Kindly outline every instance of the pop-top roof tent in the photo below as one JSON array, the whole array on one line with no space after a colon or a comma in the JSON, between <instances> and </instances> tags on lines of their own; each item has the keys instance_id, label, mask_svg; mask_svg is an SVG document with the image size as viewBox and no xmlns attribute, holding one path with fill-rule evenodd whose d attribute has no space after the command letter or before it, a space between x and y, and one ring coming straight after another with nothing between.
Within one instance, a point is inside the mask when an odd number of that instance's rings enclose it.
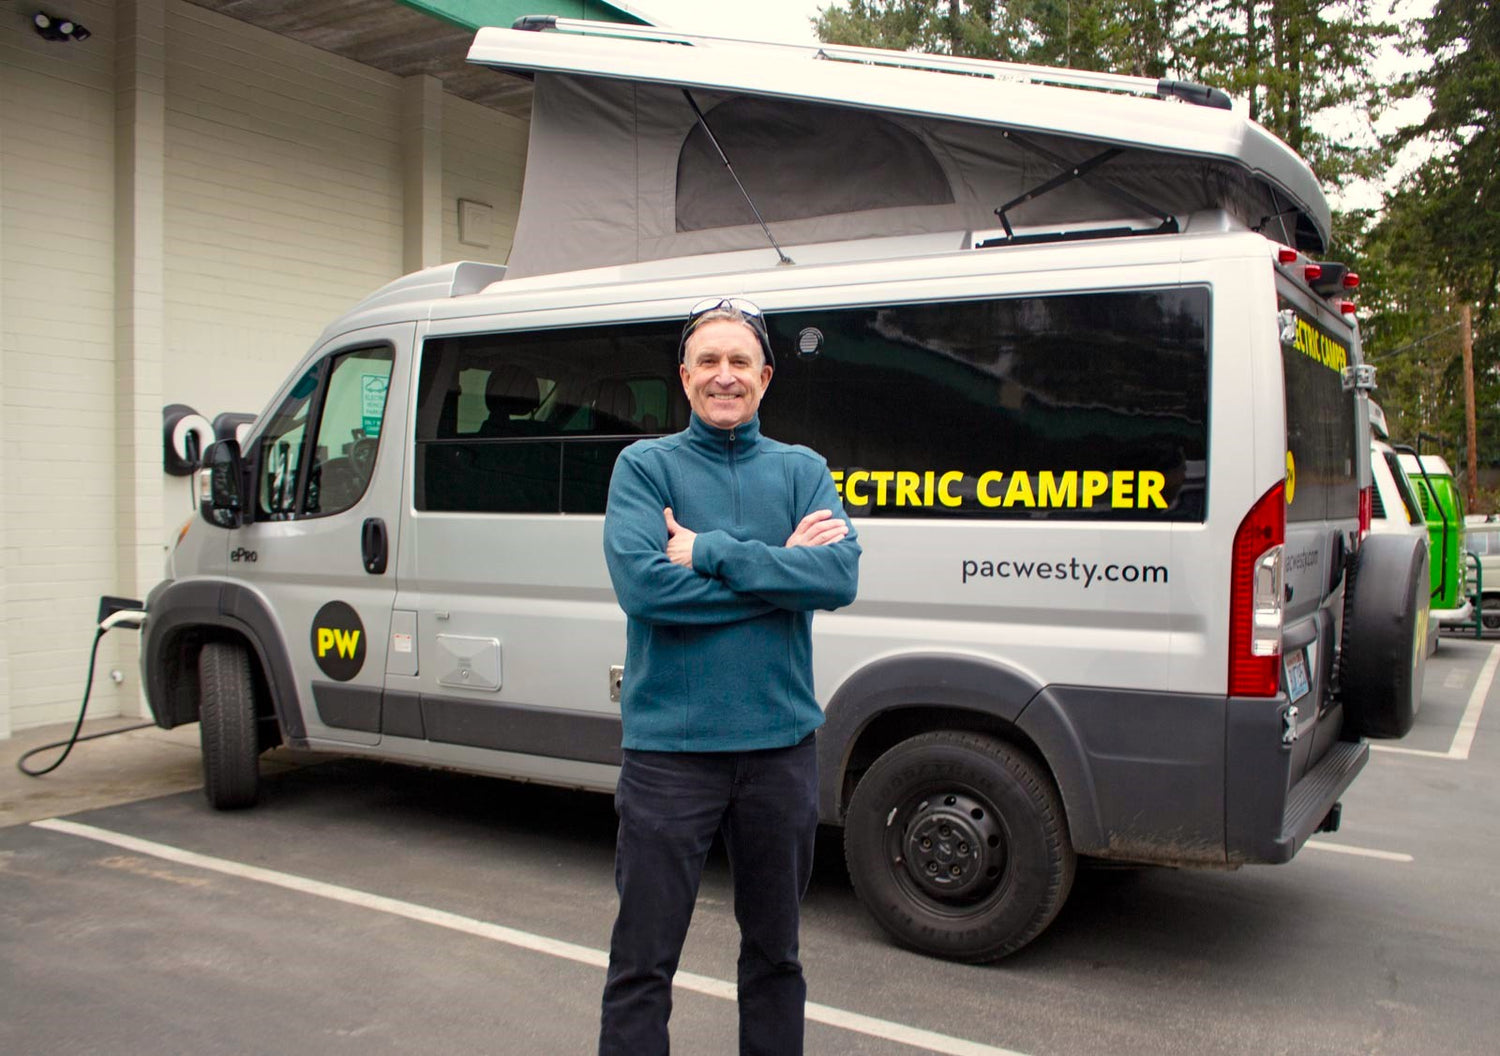
<instances>
[{"instance_id":1,"label":"pop-top roof tent","mask_svg":"<svg viewBox=\"0 0 1500 1056\"><path fill-rule=\"evenodd\" d=\"M1290 148L1254 122L1232 111L1223 93L1177 82L853 47L767 44L555 18L538 18L477 32L469 61L535 77L533 112L521 208L506 278L763 247L769 264L797 256L794 247L913 235L937 236L942 248L995 247L1036 241L1181 231L1206 213L1216 225L1242 226L1315 254L1329 246L1330 210L1311 170Z\"/></svg>"}]
</instances>

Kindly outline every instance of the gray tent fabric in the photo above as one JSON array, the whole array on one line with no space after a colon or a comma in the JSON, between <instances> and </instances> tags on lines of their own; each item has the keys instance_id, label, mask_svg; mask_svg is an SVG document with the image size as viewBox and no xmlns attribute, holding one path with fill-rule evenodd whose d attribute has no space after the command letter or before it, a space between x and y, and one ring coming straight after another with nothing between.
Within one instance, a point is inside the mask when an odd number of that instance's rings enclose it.
<instances>
[{"instance_id":1,"label":"gray tent fabric","mask_svg":"<svg viewBox=\"0 0 1500 1056\"><path fill-rule=\"evenodd\" d=\"M912 205L939 205L954 202L945 172L923 140L884 115L803 103L738 96L720 104L705 116L705 123L767 222ZM693 127L680 151L675 190L676 227L679 232L756 223L745 197L728 174L701 122Z\"/></svg>"},{"instance_id":2,"label":"gray tent fabric","mask_svg":"<svg viewBox=\"0 0 1500 1056\"><path fill-rule=\"evenodd\" d=\"M1108 148L1095 141L1034 133L1018 137L995 125L694 89L692 94L782 246L901 235L953 233L956 248L973 232L1000 228L995 209ZM703 133L680 88L568 74L537 73L521 209L506 279L733 250L769 248L764 235ZM1155 227L1160 218L1110 192L1111 185L1176 218L1204 209L1223 209L1245 225L1297 244L1267 183L1237 164L1132 147L1120 152L1089 175L1015 207L1007 216L1017 230L1109 225Z\"/></svg>"}]
</instances>

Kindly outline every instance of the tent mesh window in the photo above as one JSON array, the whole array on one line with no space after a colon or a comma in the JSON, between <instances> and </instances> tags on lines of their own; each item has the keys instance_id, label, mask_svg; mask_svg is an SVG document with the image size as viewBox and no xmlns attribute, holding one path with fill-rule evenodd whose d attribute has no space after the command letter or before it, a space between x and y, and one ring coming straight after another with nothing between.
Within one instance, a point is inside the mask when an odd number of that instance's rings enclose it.
<instances>
[{"instance_id":1,"label":"tent mesh window","mask_svg":"<svg viewBox=\"0 0 1500 1056\"><path fill-rule=\"evenodd\" d=\"M874 113L825 106L743 97L723 102L705 114L709 127L767 223L887 208L949 204L955 201L947 177L931 150L919 137L888 118ZM702 124L695 123L679 151L676 184L676 230L690 231L755 224L755 216L721 160ZM843 178L828 179L829 159L838 159Z\"/></svg>"}]
</instances>

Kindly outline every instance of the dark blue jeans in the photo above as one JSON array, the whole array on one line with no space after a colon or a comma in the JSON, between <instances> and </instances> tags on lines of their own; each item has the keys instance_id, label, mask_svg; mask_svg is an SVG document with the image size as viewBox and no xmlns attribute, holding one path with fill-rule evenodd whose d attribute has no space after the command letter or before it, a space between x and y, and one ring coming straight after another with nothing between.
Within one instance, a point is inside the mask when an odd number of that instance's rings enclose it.
<instances>
[{"instance_id":1,"label":"dark blue jeans","mask_svg":"<svg viewBox=\"0 0 1500 1056\"><path fill-rule=\"evenodd\" d=\"M738 987L741 1056L799 1056L803 1051L803 1021L806 988L798 955L799 906L810 878L817 821L815 740L810 736L792 748L736 753L625 752L616 797L619 824L616 859L616 883L620 899L603 999L600 1056L668 1056L668 1025L672 1004L671 986L695 903L704 862L716 832L722 832L733 875L735 915L741 929Z\"/></svg>"}]
</instances>

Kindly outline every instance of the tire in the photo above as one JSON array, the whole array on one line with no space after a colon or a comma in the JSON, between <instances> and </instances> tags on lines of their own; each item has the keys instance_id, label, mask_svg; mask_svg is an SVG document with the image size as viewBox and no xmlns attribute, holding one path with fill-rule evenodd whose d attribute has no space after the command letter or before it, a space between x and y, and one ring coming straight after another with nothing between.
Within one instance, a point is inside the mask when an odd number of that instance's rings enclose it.
<instances>
[{"instance_id":1,"label":"tire","mask_svg":"<svg viewBox=\"0 0 1500 1056\"><path fill-rule=\"evenodd\" d=\"M919 735L895 746L878 759L856 787L845 822L845 858L857 895L875 918L899 943L930 955L973 963L993 961L1016 951L1040 934L1058 913L1071 887L1076 865L1061 800L1050 778L1028 757L1003 742L984 735L947 731Z\"/></svg>"},{"instance_id":2,"label":"tire","mask_svg":"<svg viewBox=\"0 0 1500 1056\"><path fill-rule=\"evenodd\" d=\"M1485 595L1482 600L1481 618L1484 630L1489 631L1500 630L1500 595Z\"/></svg>"},{"instance_id":3,"label":"tire","mask_svg":"<svg viewBox=\"0 0 1500 1056\"><path fill-rule=\"evenodd\" d=\"M1383 535L1367 536L1358 551L1346 589L1343 634L1340 656L1340 683L1347 733L1376 739L1401 738L1410 730L1420 705L1427 646L1430 598L1427 546L1419 536Z\"/></svg>"},{"instance_id":4,"label":"tire","mask_svg":"<svg viewBox=\"0 0 1500 1056\"><path fill-rule=\"evenodd\" d=\"M218 810L242 809L253 805L258 799L259 771L258 764L259 746L250 655L243 645L211 641L204 645L199 657L200 735L204 772L204 793L210 804Z\"/></svg>"}]
</instances>

